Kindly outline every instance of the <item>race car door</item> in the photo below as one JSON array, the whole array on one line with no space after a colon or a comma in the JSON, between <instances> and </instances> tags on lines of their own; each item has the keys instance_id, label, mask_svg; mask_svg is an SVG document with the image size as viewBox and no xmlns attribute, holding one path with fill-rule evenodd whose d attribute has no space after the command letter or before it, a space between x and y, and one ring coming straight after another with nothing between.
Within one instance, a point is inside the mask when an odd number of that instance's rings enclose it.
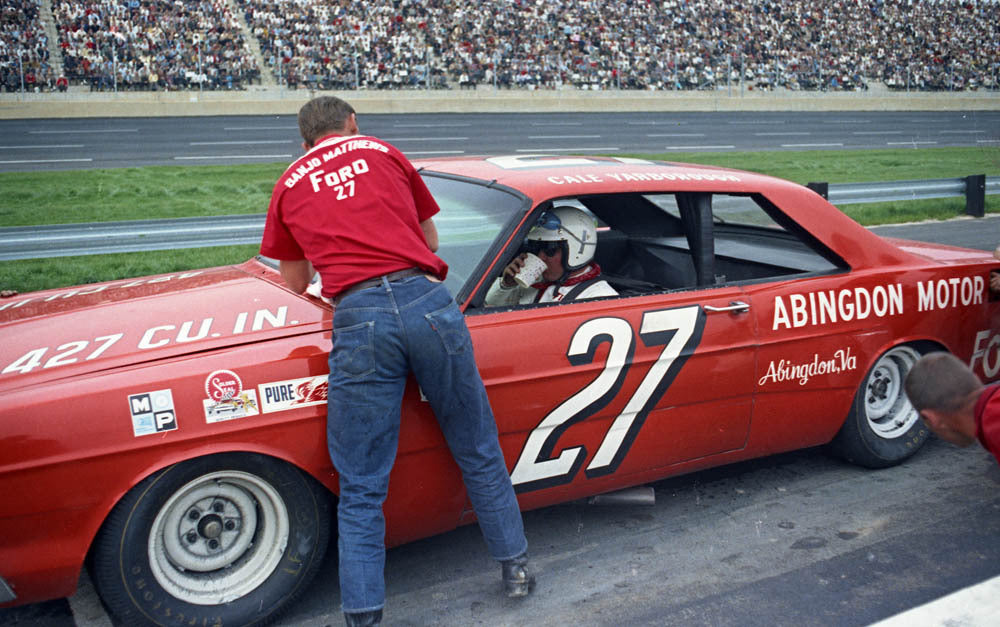
<instances>
[{"instance_id":1,"label":"race car door","mask_svg":"<svg viewBox=\"0 0 1000 627\"><path fill-rule=\"evenodd\" d=\"M725 287L512 309L467 316L477 356L495 414L513 483L525 506L601 492L666 476L669 466L743 448L750 421L756 334L741 288Z\"/></svg>"}]
</instances>

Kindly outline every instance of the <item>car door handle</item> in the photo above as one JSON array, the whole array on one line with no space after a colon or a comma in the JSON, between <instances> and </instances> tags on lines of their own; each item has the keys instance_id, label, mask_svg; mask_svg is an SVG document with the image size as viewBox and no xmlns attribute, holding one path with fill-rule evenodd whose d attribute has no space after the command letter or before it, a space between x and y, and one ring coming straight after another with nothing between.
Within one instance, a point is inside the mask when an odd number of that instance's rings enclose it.
<instances>
[{"instance_id":1,"label":"car door handle","mask_svg":"<svg viewBox=\"0 0 1000 627\"><path fill-rule=\"evenodd\" d=\"M729 312L744 313L750 309L750 304L740 301L731 301L728 307L703 306L704 309L711 312Z\"/></svg>"}]
</instances>

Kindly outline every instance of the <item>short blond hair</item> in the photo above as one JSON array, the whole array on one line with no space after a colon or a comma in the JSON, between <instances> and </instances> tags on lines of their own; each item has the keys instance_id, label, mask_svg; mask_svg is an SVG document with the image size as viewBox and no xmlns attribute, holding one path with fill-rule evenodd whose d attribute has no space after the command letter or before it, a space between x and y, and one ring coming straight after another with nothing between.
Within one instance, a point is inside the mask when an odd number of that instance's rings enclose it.
<instances>
[{"instance_id":1,"label":"short blond hair","mask_svg":"<svg viewBox=\"0 0 1000 627\"><path fill-rule=\"evenodd\" d=\"M982 383L969 367L953 355L946 352L936 352L923 357L912 367L906 377L904 385L905 392L911 403L918 412L926 409L951 412L961 409L972 395L982 389Z\"/></svg>"}]
</instances>

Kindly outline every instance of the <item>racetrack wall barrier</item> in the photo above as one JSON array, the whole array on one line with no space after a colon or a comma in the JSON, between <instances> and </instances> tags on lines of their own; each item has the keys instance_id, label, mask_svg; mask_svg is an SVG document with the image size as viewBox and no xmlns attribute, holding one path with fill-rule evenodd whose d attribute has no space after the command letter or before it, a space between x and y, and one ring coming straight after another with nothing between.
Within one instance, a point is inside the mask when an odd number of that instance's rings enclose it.
<instances>
[{"instance_id":1,"label":"racetrack wall barrier","mask_svg":"<svg viewBox=\"0 0 1000 627\"><path fill-rule=\"evenodd\" d=\"M259 243L263 232L265 213L242 215L94 223L11 227L0 228L0 261L7 260L193 248ZM982 218L985 212L985 194L1000 194L1000 177L973 175L964 178L839 184L811 183L806 185L827 198L834 205L942 198L960 196L966 196L966 214Z\"/></svg>"}]
</instances>

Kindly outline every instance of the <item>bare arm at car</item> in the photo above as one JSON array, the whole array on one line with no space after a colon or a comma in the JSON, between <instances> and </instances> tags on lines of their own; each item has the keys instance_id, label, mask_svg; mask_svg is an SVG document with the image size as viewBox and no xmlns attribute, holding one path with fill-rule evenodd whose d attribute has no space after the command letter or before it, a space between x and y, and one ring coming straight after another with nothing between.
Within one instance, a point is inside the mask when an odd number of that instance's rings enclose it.
<instances>
[{"instance_id":1,"label":"bare arm at car","mask_svg":"<svg viewBox=\"0 0 1000 627\"><path fill-rule=\"evenodd\" d=\"M299 294L304 292L312 278L314 272L311 263L306 259L293 261L283 260L279 261L279 270L289 289Z\"/></svg>"},{"instance_id":2,"label":"bare arm at car","mask_svg":"<svg viewBox=\"0 0 1000 627\"><path fill-rule=\"evenodd\" d=\"M439 245L439 238L436 226L431 218L429 218L420 223L421 228L428 246L432 252L437 252Z\"/></svg>"}]
</instances>

